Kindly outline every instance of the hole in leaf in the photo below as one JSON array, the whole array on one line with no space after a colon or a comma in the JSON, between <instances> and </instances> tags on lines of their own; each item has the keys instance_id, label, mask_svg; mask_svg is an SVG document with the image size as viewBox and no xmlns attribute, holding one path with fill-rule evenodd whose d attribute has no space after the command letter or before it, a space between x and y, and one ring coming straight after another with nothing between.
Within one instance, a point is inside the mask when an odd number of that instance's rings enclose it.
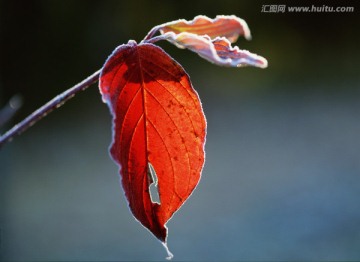
<instances>
[{"instance_id":1,"label":"hole in leaf","mask_svg":"<svg viewBox=\"0 0 360 262\"><path fill-rule=\"evenodd\" d=\"M158 188L158 179L155 170L151 164L149 162L148 167L148 174L150 183L149 186L150 200L151 198L152 203L156 203L160 205L160 198Z\"/></svg>"}]
</instances>

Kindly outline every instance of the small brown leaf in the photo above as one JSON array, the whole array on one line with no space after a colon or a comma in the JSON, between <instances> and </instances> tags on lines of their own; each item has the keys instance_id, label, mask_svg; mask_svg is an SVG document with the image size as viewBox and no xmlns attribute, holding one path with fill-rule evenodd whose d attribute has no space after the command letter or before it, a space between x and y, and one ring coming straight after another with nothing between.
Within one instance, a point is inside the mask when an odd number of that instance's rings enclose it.
<instances>
[{"instance_id":1,"label":"small brown leaf","mask_svg":"<svg viewBox=\"0 0 360 262\"><path fill-rule=\"evenodd\" d=\"M253 66L262 68L266 68L268 63L265 58L252 53L246 50L240 50L237 46L233 47L230 45L237 40L239 36L243 35L247 40L251 39L250 31L247 24L244 20L233 15L227 16L221 15L213 19L200 15L189 21L182 19L162 24L153 28L143 41L152 43L161 40L167 40L179 48L186 48L196 53L203 58L217 65L232 67ZM155 33L160 31L160 36L154 37Z\"/></svg>"}]
</instances>

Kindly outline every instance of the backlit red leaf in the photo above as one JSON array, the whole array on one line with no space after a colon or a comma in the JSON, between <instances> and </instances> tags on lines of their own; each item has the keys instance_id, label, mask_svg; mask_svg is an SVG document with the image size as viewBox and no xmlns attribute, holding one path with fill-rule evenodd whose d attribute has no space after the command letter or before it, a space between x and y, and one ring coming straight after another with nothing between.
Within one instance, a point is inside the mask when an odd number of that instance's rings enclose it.
<instances>
[{"instance_id":1,"label":"backlit red leaf","mask_svg":"<svg viewBox=\"0 0 360 262\"><path fill-rule=\"evenodd\" d=\"M160 48L152 44L136 44L133 40L128 43L118 47L108 59L103 67L100 79L100 90L104 101L107 102L113 115L113 139L110 151L112 158L119 164L122 183L129 206L136 219L153 233L161 242L166 243L167 232L166 223L190 195L196 186L199 180L204 161L204 148L206 128L206 124L200 101L184 69ZM149 187L154 181L155 175L157 179L160 204L152 201L149 191Z\"/></svg>"}]
</instances>

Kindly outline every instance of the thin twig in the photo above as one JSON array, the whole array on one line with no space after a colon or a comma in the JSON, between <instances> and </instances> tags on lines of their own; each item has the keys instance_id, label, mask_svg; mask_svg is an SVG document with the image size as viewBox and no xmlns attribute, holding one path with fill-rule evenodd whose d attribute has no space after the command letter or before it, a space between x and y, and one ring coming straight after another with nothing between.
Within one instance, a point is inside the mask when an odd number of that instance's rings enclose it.
<instances>
[{"instance_id":1,"label":"thin twig","mask_svg":"<svg viewBox=\"0 0 360 262\"><path fill-rule=\"evenodd\" d=\"M0 147L7 142L11 141L15 136L20 134L44 117L53 110L60 107L62 105L67 101L72 98L75 94L86 89L91 85L97 81L99 77L101 69L100 69L85 79L81 82L72 87L61 94L58 95L41 107L35 111L31 114L0 137Z\"/></svg>"}]
</instances>

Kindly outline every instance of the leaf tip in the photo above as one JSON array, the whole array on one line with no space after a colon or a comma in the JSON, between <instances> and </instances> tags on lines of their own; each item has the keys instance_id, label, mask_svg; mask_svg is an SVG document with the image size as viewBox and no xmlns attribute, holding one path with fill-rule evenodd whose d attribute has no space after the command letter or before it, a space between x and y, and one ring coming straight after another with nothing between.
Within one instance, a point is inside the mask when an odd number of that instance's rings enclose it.
<instances>
[{"instance_id":1,"label":"leaf tip","mask_svg":"<svg viewBox=\"0 0 360 262\"><path fill-rule=\"evenodd\" d=\"M162 242L163 245L167 253L166 261L167 260L172 260L172 259L174 256L169 249L166 242Z\"/></svg>"},{"instance_id":2,"label":"leaf tip","mask_svg":"<svg viewBox=\"0 0 360 262\"><path fill-rule=\"evenodd\" d=\"M264 69L268 67L268 63L267 59L266 59L262 57L261 58L261 64L258 66L263 69Z\"/></svg>"},{"instance_id":3,"label":"leaf tip","mask_svg":"<svg viewBox=\"0 0 360 262\"><path fill-rule=\"evenodd\" d=\"M241 67L249 65L263 69L267 68L268 67L268 63L267 59L261 56L251 53L247 51L249 54L249 55L247 59L249 60L244 63L242 62L235 66L237 67Z\"/></svg>"}]
</instances>

